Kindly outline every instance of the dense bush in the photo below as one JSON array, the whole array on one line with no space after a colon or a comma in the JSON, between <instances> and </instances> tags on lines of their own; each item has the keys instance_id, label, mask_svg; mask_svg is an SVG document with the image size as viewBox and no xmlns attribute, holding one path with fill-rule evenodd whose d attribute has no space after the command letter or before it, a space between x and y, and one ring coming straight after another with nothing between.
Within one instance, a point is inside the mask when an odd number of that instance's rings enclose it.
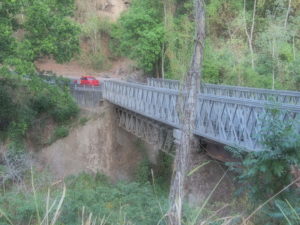
<instances>
[{"instance_id":1,"label":"dense bush","mask_svg":"<svg viewBox=\"0 0 300 225\"><path fill-rule=\"evenodd\" d=\"M161 51L164 35L164 30L163 25L160 19L162 17L161 10L157 6L162 4L158 1L148 1L133 1L128 11L122 15L117 24L113 28L111 34L113 42L113 51L131 58L137 61L139 67L149 73L159 69Z\"/></svg>"},{"instance_id":2,"label":"dense bush","mask_svg":"<svg viewBox=\"0 0 300 225\"><path fill-rule=\"evenodd\" d=\"M53 85L48 83L37 75L33 75L29 78L11 74L7 75L2 73L0 76L0 102L1 106L0 111L0 117L1 131L6 135L2 135L3 138L7 137L14 142L20 142L26 134L26 132L31 126L35 119L44 114L51 116L58 123L64 123L75 117L77 114L79 109L75 102L71 96L67 87L60 85Z\"/></svg>"},{"instance_id":3,"label":"dense bush","mask_svg":"<svg viewBox=\"0 0 300 225\"><path fill-rule=\"evenodd\" d=\"M59 126L61 127L57 127L54 132L54 134L53 134L56 139L62 138L68 136L69 132L68 128L67 128L64 126Z\"/></svg>"}]
</instances>

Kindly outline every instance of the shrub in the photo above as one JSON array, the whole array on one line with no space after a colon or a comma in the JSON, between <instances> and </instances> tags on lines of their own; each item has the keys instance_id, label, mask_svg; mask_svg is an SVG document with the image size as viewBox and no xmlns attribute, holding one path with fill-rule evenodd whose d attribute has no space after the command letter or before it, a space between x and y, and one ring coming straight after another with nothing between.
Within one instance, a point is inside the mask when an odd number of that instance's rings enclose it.
<instances>
[{"instance_id":1,"label":"shrub","mask_svg":"<svg viewBox=\"0 0 300 225\"><path fill-rule=\"evenodd\" d=\"M40 93L40 95L36 96L32 99L32 105L33 109L39 113L47 112L55 106L55 104L51 98L51 95L49 93L45 92L44 93Z\"/></svg>"},{"instance_id":2,"label":"shrub","mask_svg":"<svg viewBox=\"0 0 300 225\"><path fill-rule=\"evenodd\" d=\"M79 110L77 105L75 104L73 99L69 98L70 102L66 102L63 106L63 103L58 105L50 112L53 117L55 121L60 123L68 121L72 118L73 118L77 115Z\"/></svg>"},{"instance_id":3,"label":"shrub","mask_svg":"<svg viewBox=\"0 0 300 225\"><path fill-rule=\"evenodd\" d=\"M267 200L287 186L294 180L291 172L292 166L300 167L300 136L298 132L298 127L299 123L293 119L283 121L286 112L282 112L275 108L269 108L266 113L262 122L264 125L259 135L259 138L264 147L264 151L254 152L246 152L240 149L229 149L241 160L238 162L229 164L232 170L238 172L238 176L237 179L242 185L239 191L245 191L254 205L259 204ZM289 200L296 207L300 208L299 201L299 196L295 195L295 189L290 187L279 195L276 199L283 201ZM278 204L271 202L266 209L268 210L267 215L272 216L275 212L279 212ZM284 217L282 213L280 217Z\"/></svg>"},{"instance_id":4,"label":"shrub","mask_svg":"<svg viewBox=\"0 0 300 225\"><path fill-rule=\"evenodd\" d=\"M144 158L139 164L136 173L136 180L141 183L147 183L151 177L151 167L150 163L148 159Z\"/></svg>"},{"instance_id":5,"label":"shrub","mask_svg":"<svg viewBox=\"0 0 300 225\"><path fill-rule=\"evenodd\" d=\"M55 130L53 135L55 140L62 138L63 138L69 135L69 131L68 128L67 128L64 126L59 126L61 127L57 127Z\"/></svg>"},{"instance_id":6,"label":"shrub","mask_svg":"<svg viewBox=\"0 0 300 225\"><path fill-rule=\"evenodd\" d=\"M164 152L160 151L157 159L157 163L154 167L154 174L156 182L160 187L168 193L170 185L170 183L172 175L172 171L173 167L172 168L173 162L174 157Z\"/></svg>"},{"instance_id":7,"label":"shrub","mask_svg":"<svg viewBox=\"0 0 300 225\"><path fill-rule=\"evenodd\" d=\"M89 119L85 117L81 117L83 118L80 118L79 122L81 126L82 124L82 126L86 124L86 123Z\"/></svg>"},{"instance_id":8,"label":"shrub","mask_svg":"<svg viewBox=\"0 0 300 225\"><path fill-rule=\"evenodd\" d=\"M0 100L1 104L0 111L0 125L2 134L1 137L3 139L8 137L10 140L19 144L21 143L28 129L32 126L33 122L43 114L52 116L55 122L64 123L75 117L78 113L79 109L73 98L71 96L69 90L66 86L68 81L60 78L53 78L55 82L50 84L43 79L46 77L35 75L28 75L23 77L8 71L0 71Z\"/></svg>"}]
</instances>

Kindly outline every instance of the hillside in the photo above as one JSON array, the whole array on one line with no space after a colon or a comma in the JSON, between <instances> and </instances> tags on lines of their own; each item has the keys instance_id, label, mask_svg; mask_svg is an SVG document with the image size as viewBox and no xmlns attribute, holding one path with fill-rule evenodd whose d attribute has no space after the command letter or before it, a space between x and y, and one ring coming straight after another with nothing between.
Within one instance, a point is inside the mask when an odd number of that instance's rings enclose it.
<instances>
[{"instance_id":1,"label":"hillside","mask_svg":"<svg viewBox=\"0 0 300 225\"><path fill-rule=\"evenodd\" d=\"M58 75L62 75L66 77L76 78L88 74L97 77L121 77L130 73L135 73L134 62L126 58L121 58L110 60L109 65L102 68L101 66L91 66L90 62L80 56L90 53L89 52L91 47L90 38L83 34L81 40L81 55L77 56L69 62L61 64L52 59L46 57L36 61L35 64L38 69L42 71L52 71ZM95 19L100 20L106 20L111 23L115 23L123 12L128 9L130 2L127 0L88 0L90 1L77 0L75 4L76 8L74 18L82 27L89 26L89 21ZM99 45L105 57L109 57L110 53L109 46L109 38L106 36L103 37L99 34Z\"/></svg>"},{"instance_id":2,"label":"hillside","mask_svg":"<svg viewBox=\"0 0 300 225\"><path fill-rule=\"evenodd\" d=\"M155 225L300 225L300 117L299 95L300 84L300 0L60 0L0 0L0 225ZM65 77L77 78L83 75L92 75L96 77L133 78L129 83L110 78L105 81L105 88L76 85ZM148 77L165 78L183 81L184 85L176 90L139 84L133 81ZM223 85L215 85L216 93L204 94L202 90L212 85L202 86L202 82L294 91L247 90L242 87L227 87L225 95ZM253 100L253 93L260 97ZM64 77L51 76L55 73ZM232 89L239 91L232 95Z\"/></svg>"},{"instance_id":3,"label":"hillside","mask_svg":"<svg viewBox=\"0 0 300 225\"><path fill-rule=\"evenodd\" d=\"M62 70L64 74L72 73L76 74L91 73L96 75L119 74L118 71L132 72L137 68L142 69L144 73L150 76L180 79L184 75L190 60L190 53L194 31L192 22L193 10L191 2L187 1L160 1L156 0L151 2L133 1L106 1L77 1L74 19L80 23L82 29L80 37L81 43L81 53L76 55L77 59L66 65L65 70L50 60L37 62L39 68L48 70L52 68L56 71ZM252 1L229 1L211 0L206 3L206 35L203 77L206 82L266 88L299 90L299 19L300 3L296 1L281 0L277 1L258 0Z\"/></svg>"}]
</instances>

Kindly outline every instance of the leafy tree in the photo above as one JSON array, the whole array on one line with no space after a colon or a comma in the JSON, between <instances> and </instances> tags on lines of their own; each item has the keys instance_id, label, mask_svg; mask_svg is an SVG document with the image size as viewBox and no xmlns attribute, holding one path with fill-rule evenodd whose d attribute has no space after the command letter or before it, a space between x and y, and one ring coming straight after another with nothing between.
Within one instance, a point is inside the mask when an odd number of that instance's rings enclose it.
<instances>
[{"instance_id":1,"label":"leafy tree","mask_svg":"<svg viewBox=\"0 0 300 225\"><path fill-rule=\"evenodd\" d=\"M12 54L13 48L14 40L12 37L12 27L8 25L5 23L1 22L1 19L0 22L0 44L1 48L0 55L0 63L7 57Z\"/></svg>"},{"instance_id":2,"label":"leafy tree","mask_svg":"<svg viewBox=\"0 0 300 225\"><path fill-rule=\"evenodd\" d=\"M60 8L60 10L57 10L61 3L55 7L53 7L53 3L51 2L39 0L40 1L33 1L33 4L29 6L26 10L26 21L24 25L26 32L26 38L30 43L31 46L34 53L34 60L42 56L53 56L55 60L61 63L68 61L74 56L74 54L79 52L79 41L78 36L80 31L78 26L73 22L64 16L69 14L68 8L64 7Z\"/></svg>"},{"instance_id":3,"label":"leafy tree","mask_svg":"<svg viewBox=\"0 0 300 225\"><path fill-rule=\"evenodd\" d=\"M1 90L0 97L0 122L2 131L6 133L8 138L15 143L20 142L33 121L42 113L48 112L58 123L66 121L77 114L78 109L74 101L68 93L68 89L64 86L52 86L37 76L33 62L38 58L44 56L51 56L59 62L64 62L70 60L79 50L79 27L69 19L74 9L74 0L66 0L62 1L54 0L34 0L30 1L26 0L15 1L9 0L3 0L0 3L0 83ZM14 38L14 34L21 27L26 35L23 37Z\"/></svg>"},{"instance_id":4,"label":"leafy tree","mask_svg":"<svg viewBox=\"0 0 300 225\"><path fill-rule=\"evenodd\" d=\"M158 74L158 69L161 57L161 48L163 40L164 34L164 30L163 25L161 21L161 14L158 7L153 7L153 3L158 1L133 1L130 9L126 13L122 15L112 32L112 36L114 40L114 49L118 51L123 55L126 55L133 59L137 61L138 65L147 72L152 72L157 71Z\"/></svg>"}]
</instances>

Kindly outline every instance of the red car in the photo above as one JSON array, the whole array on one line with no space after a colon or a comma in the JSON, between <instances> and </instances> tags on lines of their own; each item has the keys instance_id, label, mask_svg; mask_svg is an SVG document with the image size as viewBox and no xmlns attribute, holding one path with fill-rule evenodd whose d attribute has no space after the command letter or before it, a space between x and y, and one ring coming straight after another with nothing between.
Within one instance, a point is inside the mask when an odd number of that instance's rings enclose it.
<instances>
[{"instance_id":1,"label":"red car","mask_svg":"<svg viewBox=\"0 0 300 225\"><path fill-rule=\"evenodd\" d=\"M99 80L98 80L92 76L82 76L79 81L75 80L74 83L76 84L90 86L99 86L100 84Z\"/></svg>"}]
</instances>

